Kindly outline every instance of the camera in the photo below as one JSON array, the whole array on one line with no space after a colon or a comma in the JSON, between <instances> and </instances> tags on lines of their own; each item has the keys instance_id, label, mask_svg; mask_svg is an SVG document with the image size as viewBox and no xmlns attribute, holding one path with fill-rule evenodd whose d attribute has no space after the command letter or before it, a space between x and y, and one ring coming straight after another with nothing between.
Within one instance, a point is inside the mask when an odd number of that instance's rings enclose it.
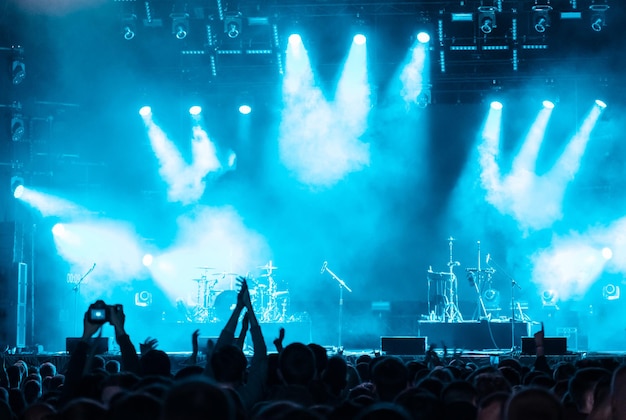
<instances>
[{"instance_id":1,"label":"camera","mask_svg":"<svg viewBox=\"0 0 626 420\"><path fill-rule=\"evenodd\" d=\"M95 324L103 324L110 321L112 311L122 311L122 304L111 305L107 305L103 300L98 300L89 306L88 313L88 321Z\"/></svg>"}]
</instances>

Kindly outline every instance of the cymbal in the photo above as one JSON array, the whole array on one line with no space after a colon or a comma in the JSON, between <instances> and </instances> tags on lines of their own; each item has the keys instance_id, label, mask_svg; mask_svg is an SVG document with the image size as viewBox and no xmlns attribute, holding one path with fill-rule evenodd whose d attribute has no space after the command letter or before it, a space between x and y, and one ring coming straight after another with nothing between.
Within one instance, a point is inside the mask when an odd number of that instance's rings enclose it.
<instances>
[{"instance_id":1,"label":"cymbal","mask_svg":"<svg viewBox=\"0 0 626 420\"><path fill-rule=\"evenodd\" d=\"M201 277L203 278L193 279L191 280L197 282L203 282L201 281L208 282L208 279L205 277Z\"/></svg>"},{"instance_id":2,"label":"cymbal","mask_svg":"<svg viewBox=\"0 0 626 420\"><path fill-rule=\"evenodd\" d=\"M239 273L223 272L212 273L213 276L237 276L238 274Z\"/></svg>"},{"instance_id":3,"label":"cymbal","mask_svg":"<svg viewBox=\"0 0 626 420\"><path fill-rule=\"evenodd\" d=\"M263 266L258 266L257 268L261 269L270 270L274 270L278 269L278 267L270 265L265 265Z\"/></svg>"},{"instance_id":4,"label":"cymbal","mask_svg":"<svg viewBox=\"0 0 626 420\"><path fill-rule=\"evenodd\" d=\"M200 266L196 267L196 269L207 270L212 269L216 269L213 267L203 266Z\"/></svg>"}]
</instances>

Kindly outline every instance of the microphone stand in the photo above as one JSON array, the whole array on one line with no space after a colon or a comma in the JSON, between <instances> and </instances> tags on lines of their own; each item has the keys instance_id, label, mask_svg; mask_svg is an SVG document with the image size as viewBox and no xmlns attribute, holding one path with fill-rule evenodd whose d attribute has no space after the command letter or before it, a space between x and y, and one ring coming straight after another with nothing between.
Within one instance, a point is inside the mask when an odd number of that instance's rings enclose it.
<instances>
[{"instance_id":1,"label":"microphone stand","mask_svg":"<svg viewBox=\"0 0 626 420\"><path fill-rule=\"evenodd\" d=\"M77 325L79 321L78 322L77 309L77 299L78 295L80 292L80 287L83 281L95 268L96 264L94 263L92 267L80 278L78 282L77 281L72 289L75 293L74 294L74 336L77 336Z\"/></svg>"},{"instance_id":2,"label":"microphone stand","mask_svg":"<svg viewBox=\"0 0 626 420\"><path fill-rule=\"evenodd\" d=\"M499 266L491 257L489 261L493 263L511 282L511 343L511 353L515 350L515 305L514 295L515 297L515 288L521 289L521 288L515 279ZM523 318L521 321L523 322Z\"/></svg>"},{"instance_id":3,"label":"microphone stand","mask_svg":"<svg viewBox=\"0 0 626 420\"><path fill-rule=\"evenodd\" d=\"M340 291L339 304L339 310L338 333L338 351L341 351L342 343L342 328L343 306L343 291L345 288L348 292L352 293L352 291L343 280L336 275L330 268L328 268L326 261L323 266L322 274L325 270L327 272L338 282Z\"/></svg>"}]
</instances>

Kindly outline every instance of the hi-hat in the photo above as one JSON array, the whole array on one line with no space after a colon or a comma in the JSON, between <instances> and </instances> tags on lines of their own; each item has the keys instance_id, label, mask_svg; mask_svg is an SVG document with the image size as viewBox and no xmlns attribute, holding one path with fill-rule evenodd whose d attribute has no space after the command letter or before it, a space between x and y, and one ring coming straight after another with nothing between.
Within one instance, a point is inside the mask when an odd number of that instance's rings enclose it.
<instances>
[{"instance_id":1,"label":"hi-hat","mask_svg":"<svg viewBox=\"0 0 626 420\"><path fill-rule=\"evenodd\" d=\"M213 276L237 276L238 274L239 273L223 272L212 273Z\"/></svg>"}]
</instances>

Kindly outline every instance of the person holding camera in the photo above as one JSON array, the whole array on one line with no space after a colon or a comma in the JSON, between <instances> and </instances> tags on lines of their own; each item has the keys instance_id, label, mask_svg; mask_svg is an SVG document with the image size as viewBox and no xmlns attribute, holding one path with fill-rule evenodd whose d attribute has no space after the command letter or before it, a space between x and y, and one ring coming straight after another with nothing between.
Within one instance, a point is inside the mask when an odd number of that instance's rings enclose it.
<instances>
[{"instance_id":1,"label":"person holding camera","mask_svg":"<svg viewBox=\"0 0 626 420\"><path fill-rule=\"evenodd\" d=\"M98 300L87 309L83 321L83 333L80 340L69 359L66 372L61 401L68 401L74 397L84 372L89 371L89 365L94 355L92 351L92 338L101 328L107 321L114 327L116 339L121 351L123 370L135 373L139 372L139 359L135 348L124 328L125 316L122 305L107 305L103 300Z\"/></svg>"}]
</instances>

